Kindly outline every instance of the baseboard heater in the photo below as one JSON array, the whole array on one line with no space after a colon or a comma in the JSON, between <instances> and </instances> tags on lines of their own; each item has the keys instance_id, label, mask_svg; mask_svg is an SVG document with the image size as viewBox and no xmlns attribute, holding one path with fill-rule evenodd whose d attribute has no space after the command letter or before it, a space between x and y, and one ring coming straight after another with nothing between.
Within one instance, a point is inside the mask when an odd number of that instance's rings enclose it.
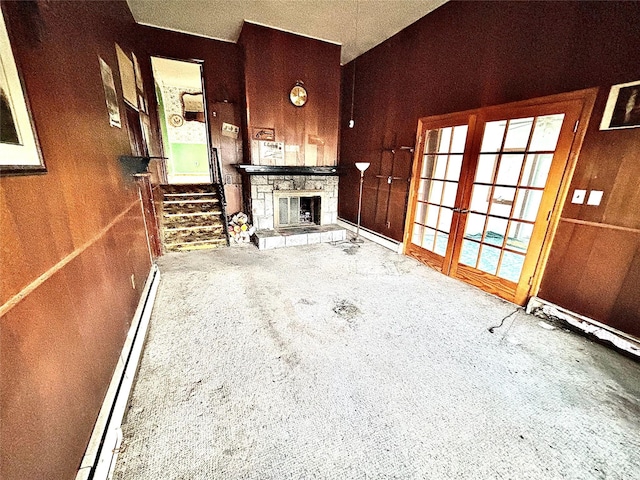
<instances>
[{"instance_id":1,"label":"baseboard heater","mask_svg":"<svg viewBox=\"0 0 640 480\"><path fill-rule=\"evenodd\" d=\"M153 264L144 288L130 328L106 395L95 425L86 451L76 476L76 480L104 480L111 478L122 440L121 425L137 371L147 333L152 310L159 283L160 275L158 268Z\"/></svg>"},{"instance_id":2,"label":"baseboard heater","mask_svg":"<svg viewBox=\"0 0 640 480\"><path fill-rule=\"evenodd\" d=\"M584 334L591 338L614 348L620 352L640 362L640 340L634 337L594 320L563 308L538 297L532 297L527 304L526 312L533 315L544 318L550 318L562 322L569 328Z\"/></svg>"},{"instance_id":3,"label":"baseboard heater","mask_svg":"<svg viewBox=\"0 0 640 480\"><path fill-rule=\"evenodd\" d=\"M402 253L402 243L369 229L360 226L360 236L400 254ZM337 222L338 225L355 233L357 229L357 225L347 220L338 217Z\"/></svg>"}]
</instances>

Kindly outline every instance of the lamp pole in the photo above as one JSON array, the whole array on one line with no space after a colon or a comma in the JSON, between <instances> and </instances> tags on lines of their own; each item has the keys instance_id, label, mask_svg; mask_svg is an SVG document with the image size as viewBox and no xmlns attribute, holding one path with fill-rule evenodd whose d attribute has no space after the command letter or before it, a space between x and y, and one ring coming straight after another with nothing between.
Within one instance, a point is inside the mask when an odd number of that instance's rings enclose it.
<instances>
[{"instance_id":1,"label":"lamp pole","mask_svg":"<svg viewBox=\"0 0 640 480\"><path fill-rule=\"evenodd\" d=\"M357 225L356 236L350 240L354 243L362 243L363 241L359 238L359 234L361 221L361 214L362 198L364 177L364 173L366 169L370 166L370 162L356 162L355 165L360 172L359 198L357 220Z\"/></svg>"}]
</instances>

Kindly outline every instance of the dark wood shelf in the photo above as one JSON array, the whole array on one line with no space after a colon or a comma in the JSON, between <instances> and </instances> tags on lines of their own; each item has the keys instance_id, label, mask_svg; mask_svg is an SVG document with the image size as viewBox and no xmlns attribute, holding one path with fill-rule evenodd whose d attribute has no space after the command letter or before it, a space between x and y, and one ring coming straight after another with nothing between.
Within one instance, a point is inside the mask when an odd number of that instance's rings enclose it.
<instances>
[{"instance_id":1,"label":"dark wood shelf","mask_svg":"<svg viewBox=\"0 0 640 480\"><path fill-rule=\"evenodd\" d=\"M339 174L337 166L274 166L262 165L240 164L236 164L235 167L240 171L250 175L312 175L335 176Z\"/></svg>"}]
</instances>

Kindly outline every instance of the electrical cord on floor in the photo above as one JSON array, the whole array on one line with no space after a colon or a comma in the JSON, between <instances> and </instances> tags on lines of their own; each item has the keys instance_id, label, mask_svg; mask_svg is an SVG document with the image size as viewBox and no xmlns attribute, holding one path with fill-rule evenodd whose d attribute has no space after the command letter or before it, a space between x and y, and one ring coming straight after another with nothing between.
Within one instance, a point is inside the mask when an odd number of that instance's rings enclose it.
<instances>
[{"instance_id":1,"label":"electrical cord on floor","mask_svg":"<svg viewBox=\"0 0 640 480\"><path fill-rule=\"evenodd\" d=\"M357 242L354 241L355 236L350 236L348 234L344 240L342 240L327 242L332 246L341 246L348 245L352 247L355 247L360 248L361 244L364 243L362 240Z\"/></svg>"},{"instance_id":2,"label":"electrical cord on floor","mask_svg":"<svg viewBox=\"0 0 640 480\"><path fill-rule=\"evenodd\" d=\"M348 240L340 240L336 241L326 242L330 245L334 247L347 245L354 245L353 243ZM359 248L359 245L355 245L358 246Z\"/></svg>"},{"instance_id":3,"label":"electrical cord on floor","mask_svg":"<svg viewBox=\"0 0 640 480\"><path fill-rule=\"evenodd\" d=\"M520 309L521 308L516 308L516 310L515 310L506 316L502 319L499 325L496 325L488 328L489 333L494 333L496 329L501 328L504 324L505 321L517 313Z\"/></svg>"}]
</instances>

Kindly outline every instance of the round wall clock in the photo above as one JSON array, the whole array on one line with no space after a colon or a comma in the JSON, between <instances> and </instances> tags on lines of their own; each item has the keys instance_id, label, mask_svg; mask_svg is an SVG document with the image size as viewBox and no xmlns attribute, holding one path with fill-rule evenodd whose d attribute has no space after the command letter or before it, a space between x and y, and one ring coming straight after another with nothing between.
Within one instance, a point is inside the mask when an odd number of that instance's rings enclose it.
<instances>
[{"instance_id":1,"label":"round wall clock","mask_svg":"<svg viewBox=\"0 0 640 480\"><path fill-rule=\"evenodd\" d=\"M183 117L178 114L171 114L169 118L169 123L174 127L179 127L183 125L184 121Z\"/></svg>"},{"instance_id":2,"label":"round wall clock","mask_svg":"<svg viewBox=\"0 0 640 480\"><path fill-rule=\"evenodd\" d=\"M301 107L306 104L308 98L306 89L301 82L296 82L295 86L291 89L289 97L292 104L297 107Z\"/></svg>"}]
</instances>

